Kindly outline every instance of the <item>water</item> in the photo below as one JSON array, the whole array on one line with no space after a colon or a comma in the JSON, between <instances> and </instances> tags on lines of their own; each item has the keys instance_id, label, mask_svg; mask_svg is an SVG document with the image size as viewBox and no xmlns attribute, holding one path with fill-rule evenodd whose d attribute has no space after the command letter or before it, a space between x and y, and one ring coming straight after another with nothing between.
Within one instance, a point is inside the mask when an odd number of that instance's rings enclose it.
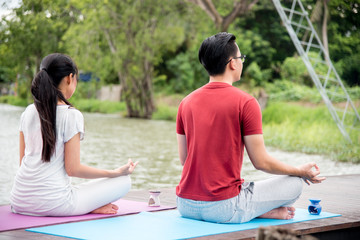
<instances>
[{"instance_id":1,"label":"water","mask_svg":"<svg viewBox=\"0 0 360 240\"><path fill-rule=\"evenodd\" d=\"M126 163L128 158L140 162L132 176L133 189L152 189L174 187L179 182L182 168L178 158L175 128L175 122L123 118L116 114L96 114L84 113L85 123L85 137L81 144L81 161L85 164L99 168L114 169ZM2 172L0 176L0 205L9 203L9 193L12 186L12 182L19 165L18 144L18 128L20 116L24 108L0 104L0 168ZM300 153L290 153L268 148L271 155L285 162L297 166L312 160L319 165L324 176L351 174L360 174L360 165L345 163L339 163L332 161L327 157L319 155L308 155ZM247 182L266 178L268 175L254 169L249 159L245 156L243 171L243 176ZM73 178L73 184L82 183L83 179Z\"/></svg>"}]
</instances>

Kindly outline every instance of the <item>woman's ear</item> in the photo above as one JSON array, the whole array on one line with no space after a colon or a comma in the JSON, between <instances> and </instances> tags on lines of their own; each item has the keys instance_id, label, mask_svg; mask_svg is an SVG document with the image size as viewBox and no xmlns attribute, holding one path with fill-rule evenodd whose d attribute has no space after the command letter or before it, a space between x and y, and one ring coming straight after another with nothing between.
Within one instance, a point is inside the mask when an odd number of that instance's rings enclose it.
<instances>
[{"instance_id":1,"label":"woman's ear","mask_svg":"<svg viewBox=\"0 0 360 240\"><path fill-rule=\"evenodd\" d=\"M64 80L67 85L69 85L71 82L71 74L67 75L69 76L65 76L63 80Z\"/></svg>"},{"instance_id":2,"label":"woman's ear","mask_svg":"<svg viewBox=\"0 0 360 240\"><path fill-rule=\"evenodd\" d=\"M74 75L75 74L71 73L67 76L67 83L70 84L71 82L72 80L73 82Z\"/></svg>"}]
</instances>

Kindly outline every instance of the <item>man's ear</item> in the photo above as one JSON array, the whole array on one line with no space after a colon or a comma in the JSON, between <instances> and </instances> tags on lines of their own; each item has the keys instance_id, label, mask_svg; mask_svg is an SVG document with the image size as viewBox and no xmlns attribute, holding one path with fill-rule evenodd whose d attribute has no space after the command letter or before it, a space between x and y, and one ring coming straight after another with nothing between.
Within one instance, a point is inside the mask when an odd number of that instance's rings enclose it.
<instances>
[{"instance_id":1,"label":"man's ear","mask_svg":"<svg viewBox=\"0 0 360 240\"><path fill-rule=\"evenodd\" d=\"M237 68L236 63L237 62L232 60L229 62L229 66L231 70L235 70Z\"/></svg>"}]
</instances>

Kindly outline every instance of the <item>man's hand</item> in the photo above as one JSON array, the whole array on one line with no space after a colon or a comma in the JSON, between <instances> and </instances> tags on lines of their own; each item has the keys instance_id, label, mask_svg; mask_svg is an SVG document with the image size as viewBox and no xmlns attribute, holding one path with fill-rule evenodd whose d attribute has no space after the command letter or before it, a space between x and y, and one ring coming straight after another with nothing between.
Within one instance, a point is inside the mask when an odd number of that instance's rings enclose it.
<instances>
[{"instance_id":1,"label":"man's hand","mask_svg":"<svg viewBox=\"0 0 360 240\"><path fill-rule=\"evenodd\" d=\"M314 163L312 162L305 164L298 167L298 168L301 172L301 176L305 182L309 185L310 185L310 182L314 184L319 183L320 183L327 178L323 177L319 177L320 171L319 167Z\"/></svg>"}]
</instances>

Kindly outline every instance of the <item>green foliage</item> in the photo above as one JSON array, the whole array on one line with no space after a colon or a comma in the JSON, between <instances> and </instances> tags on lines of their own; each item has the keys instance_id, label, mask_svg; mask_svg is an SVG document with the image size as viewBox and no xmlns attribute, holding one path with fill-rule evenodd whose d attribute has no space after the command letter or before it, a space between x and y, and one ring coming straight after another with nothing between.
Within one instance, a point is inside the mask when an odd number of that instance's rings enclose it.
<instances>
[{"instance_id":1,"label":"green foliage","mask_svg":"<svg viewBox=\"0 0 360 240\"><path fill-rule=\"evenodd\" d=\"M10 96L6 95L4 96L0 96L0 103L3 103L18 106L26 107L28 105L28 101L26 99L15 96Z\"/></svg>"},{"instance_id":2,"label":"green foliage","mask_svg":"<svg viewBox=\"0 0 360 240\"><path fill-rule=\"evenodd\" d=\"M325 106L311 108L307 108L299 104L293 103L275 102L271 102L267 108L263 112L263 124L282 124L289 120L293 121L295 125L298 124L306 125L309 122L314 121L321 121L325 119L330 123L333 123L333 121L330 114Z\"/></svg>"},{"instance_id":3,"label":"green foliage","mask_svg":"<svg viewBox=\"0 0 360 240\"><path fill-rule=\"evenodd\" d=\"M263 124L264 136L266 144L289 151L299 151L307 153L313 153L329 155L335 160L350 161L360 163L360 155L358 154L360 150L360 135L359 131L351 131L351 137L354 144L349 144L344 138L338 129L325 106L309 107L305 107L289 103L278 102L270 104L263 112Z\"/></svg>"},{"instance_id":4,"label":"green foliage","mask_svg":"<svg viewBox=\"0 0 360 240\"><path fill-rule=\"evenodd\" d=\"M163 104L159 104L157 107L157 108L152 117L152 119L157 120L165 120L176 121L177 109L177 107L167 105Z\"/></svg>"},{"instance_id":5,"label":"green foliage","mask_svg":"<svg viewBox=\"0 0 360 240\"><path fill-rule=\"evenodd\" d=\"M119 83L119 81L114 63L114 59L111 54L109 46L103 33L100 29L100 22L97 22L96 9L92 11L92 6L90 1L77 1L75 3L80 12L86 7L90 8L88 12L84 12L82 16L90 19L89 20L81 18L78 22L70 27L63 37L63 45L71 54L80 69L85 72L95 73L100 78L102 82L109 83Z\"/></svg>"},{"instance_id":6,"label":"green foliage","mask_svg":"<svg viewBox=\"0 0 360 240\"><path fill-rule=\"evenodd\" d=\"M17 94L24 99L29 99L29 91L30 81L39 67L40 60L50 52L68 52L76 61L80 70L94 73L102 79L100 83L80 83L73 100L95 98L97 89L103 84L120 83L125 87L123 95L128 108L141 115L156 109L152 101L153 83L156 91L164 91L170 93L187 93L206 83L209 77L197 59L197 51L203 39L216 33L216 27L203 10L186 1L144 0L123 0L23 0L21 6L13 11L10 18L3 18L0 22L0 82L8 84L17 82ZM252 87L265 87L270 96L270 100L322 102L317 89L308 87L313 85L301 58L294 56L295 49L271 1L260 0L253 9L230 25L229 31L236 35L238 44L242 53L248 55L244 65L243 80ZM328 25L329 47L331 57L339 73L349 86L359 86L360 19L358 16L359 0L351 1L331 0L329 4L330 17ZM233 7L233 0L213 1L220 14L225 17ZM171 111L161 105L156 110L160 116L171 115ZM359 99L359 88L353 88L348 91L353 99ZM308 9L314 9L315 1L302 1ZM316 71L326 75L327 69L320 64ZM92 102L94 107L83 107L92 110L98 108L98 103Z\"/></svg>"},{"instance_id":7,"label":"green foliage","mask_svg":"<svg viewBox=\"0 0 360 240\"><path fill-rule=\"evenodd\" d=\"M204 39L216 33L215 26L209 23L209 18L206 13L197 7L194 7L192 3L182 4L180 17L183 21L184 35L183 41L175 51L167 51L163 53L162 60L155 67L156 82L155 82L155 89L159 91L165 91L169 93L188 93L201 86L207 83L209 78L207 72L198 60L198 49Z\"/></svg>"},{"instance_id":8,"label":"green foliage","mask_svg":"<svg viewBox=\"0 0 360 240\"><path fill-rule=\"evenodd\" d=\"M70 101L73 105L74 107L83 112L88 112L109 113L117 113L126 111L126 106L124 102L120 102L102 101L95 99L70 99Z\"/></svg>"},{"instance_id":9,"label":"green foliage","mask_svg":"<svg viewBox=\"0 0 360 240\"><path fill-rule=\"evenodd\" d=\"M25 88L29 88L32 78L39 69L41 59L48 54L54 52L63 52L66 50L61 47L61 38L67 30L72 21L73 23L76 13L70 10L70 3L66 0L56 0L52 1L48 0L41 1L35 0L23 0L21 6L13 11L12 16L7 18L3 18L1 22L0 35L1 50L0 66L6 66L10 68L14 71L11 77L14 77L15 73L19 73L26 77L27 81L24 82Z\"/></svg>"},{"instance_id":10,"label":"green foliage","mask_svg":"<svg viewBox=\"0 0 360 240\"><path fill-rule=\"evenodd\" d=\"M197 52L193 47L192 51L183 52L176 55L174 58L167 61L166 65L168 70L173 73L172 77L169 80L165 89L168 89L168 92L179 93L187 93L207 83L208 79L208 75L206 71L200 63L197 56Z\"/></svg>"},{"instance_id":11,"label":"green foliage","mask_svg":"<svg viewBox=\"0 0 360 240\"><path fill-rule=\"evenodd\" d=\"M173 84L171 84L173 89L175 93L184 92L188 89L192 89L192 86L195 80L194 77L194 73L192 63L190 59L191 57L189 54L185 53L180 53L173 59L169 61L168 62L168 66L169 70L173 72L175 76L172 80Z\"/></svg>"},{"instance_id":12,"label":"green foliage","mask_svg":"<svg viewBox=\"0 0 360 240\"><path fill-rule=\"evenodd\" d=\"M244 66L245 70L247 66L253 62L256 62L260 67L262 69L270 68L272 59L276 53L275 49L271 47L270 42L264 39L259 33L248 30L243 30L234 28L230 30L235 34L237 38L237 42L241 53L247 56L246 60L246 64Z\"/></svg>"},{"instance_id":13,"label":"green foliage","mask_svg":"<svg viewBox=\"0 0 360 240\"><path fill-rule=\"evenodd\" d=\"M267 0L260 0L254 7L252 11L248 12L245 18L238 18L235 23L236 27L240 28L240 31L250 31L259 35L263 40L267 41L270 45L263 50L267 51L269 47L272 52L270 61L262 62L257 62L261 67L263 69L270 69L273 65L284 61L285 58L294 55L296 50L292 42L286 29L283 25L279 16L272 2ZM253 51L249 51L242 46L242 51L251 58L253 58ZM241 42L247 40L247 39L238 38L238 42L240 47Z\"/></svg>"},{"instance_id":14,"label":"green foliage","mask_svg":"<svg viewBox=\"0 0 360 240\"><path fill-rule=\"evenodd\" d=\"M360 4L359 0L350 1L336 0L329 1L330 20L328 28L329 46L330 56L333 61L341 63L338 71L344 73L340 76L349 86L360 85L360 79L358 67L359 66L360 38L360 17L359 19Z\"/></svg>"},{"instance_id":15,"label":"green foliage","mask_svg":"<svg viewBox=\"0 0 360 240\"><path fill-rule=\"evenodd\" d=\"M355 86L357 87L348 88L347 91L351 98L352 99L355 101L360 99L360 86Z\"/></svg>"},{"instance_id":16,"label":"green foliage","mask_svg":"<svg viewBox=\"0 0 360 240\"><path fill-rule=\"evenodd\" d=\"M318 90L314 87L310 87L300 84L296 83L286 80L278 80L273 83L267 83L265 86L267 92L270 100L277 101L298 101L314 103L318 103L322 102L322 98ZM348 88L347 91L351 99L355 101L360 99L360 87L354 87L352 88ZM343 102L345 99L339 96L334 96L332 99L333 102ZM337 87L332 87L328 90L331 92L335 92Z\"/></svg>"},{"instance_id":17,"label":"green foliage","mask_svg":"<svg viewBox=\"0 0 360 240\"><path fill-rule=\"evenodd\" d=\"M292 81L299 84L310 86L315 86L306 67L301 57L296 55L293 57L287 57L284 61L280 68L280 74L281 78ZM320 58L318 54L314 52L309 52L308 55L309 59L313 66L316 73L323 76L327 76L329 68L326 64L319 62L324 60ZM330 78L337 78L332 70L329 76Z\"/></svg>"},{"instance_id":18,"label":"green foliage","mask_svg":"<svg viewBox=\"0 0 360 240\"><path fill-rule=\"evenodd\" d=\"M266 82L270 79L271 75L271 69L268 69L262 70L256 62L252 62L248 67L245 72L244 74L245 82L249 82L251 86L264 86Z\"/></svg>"},{"instance_id":19,"label":"green foliage","mask_svg":"<svg viewBox=\"0 0 360 240\"><path fill-rule=\"evenodd\" d=\"M342 71L341 75L342 79L346 80L346 83L350 86L360 86L360 67L359 69L360 63L360 53L353 55L343 58L345 59L340 60L339 64L341 67L341 71Z\"/></svg>"},{"instance_id":20,"label":"green foliage","mask_svg":"<svg viewBox=\"0 0 360 240\"><path fill-rule=\"evenodd\" d=\"M281 70L280 75L283 79L286 79L294 82L300 84L304 84L308 86L313 86L313 84L311 78L305 65L303 61L300 57L297 56L293 57L287 57L281 66Z\"/></svg>"},{"instance_id":21,"label":"green foliage","mask_svg":"<svg viewBox=\"0 0 360 240\"><path fill-rule=\"evenodd\" d=\"M328 30L329 42L329 46L330 56L333 60L338 61L350 55L359 53L360 47L360 20L359 16L360 6L360 1L358 0L349 1L337 0L332 0L328 2L331 19L330 20Z\"/></svg>"},{"instance_id":22,"label":"green foliage","mask_svg":"<svg viewBox=\"0 0 360 240\"><path fill-rule=\"evenodd\" d=\"M123 1L111 0L103 1L89 0L83 2L83 5L78 4L84 17L80 25L71 30L66 37L73 49L77 49L81 58L88 56L88 50L89 46L95 57L94 61L88 61L93 66L98 65L97 59L101 58L105 51L107 57L104 62L109 62L113 65L107 68L107 73L114 70L118 73L123 89L123 94L127 107L129 116L134 117L150 117L154 108L153 103L152 82L154 66L161 61L161 55L167 51L175 51L178 45L182 43L184 38L184 29L178 16L179 12L173 10L177 8L177 1L154 0L136 1ZM86 48L83 47L82 43L86 43Z\"/></svg>"},{"instance_id":23,"label":"green foliage","mask_svg":"<svg viewBox=\"0 0 360 240\"><path fill-rule=\"evenodd\" d=\"M0 66L0 83L11 83L13 79L17 78L16 77L14 73L11 69L11 68L4 66Z\"/></svg>"},{"instance_id":24,"label":"green foliage","mask_svg":"<svg viewBox=\"0 0 360 240\"><path fill-rule=\"evenodd\" d=\"M305 101L314 103L318 103L322 100L321 96L316 88L303 85L299 84L286 80L278 80L271 84L266 84L266 89L270 100L281 101Z\"/></svg>"},{"instance_id":25,"label":"green foliage","mask_svg":"<svg viewBox=\"0 0 360 240\"><path fill-rule=\"evenodd\" d=\"M78 81L75 93L74 94L72 97L72 99L95 99L97 95L97 92L100 87L100 83L93 79L91 81L87 82Z\"/></svg>"}]
</instances>

